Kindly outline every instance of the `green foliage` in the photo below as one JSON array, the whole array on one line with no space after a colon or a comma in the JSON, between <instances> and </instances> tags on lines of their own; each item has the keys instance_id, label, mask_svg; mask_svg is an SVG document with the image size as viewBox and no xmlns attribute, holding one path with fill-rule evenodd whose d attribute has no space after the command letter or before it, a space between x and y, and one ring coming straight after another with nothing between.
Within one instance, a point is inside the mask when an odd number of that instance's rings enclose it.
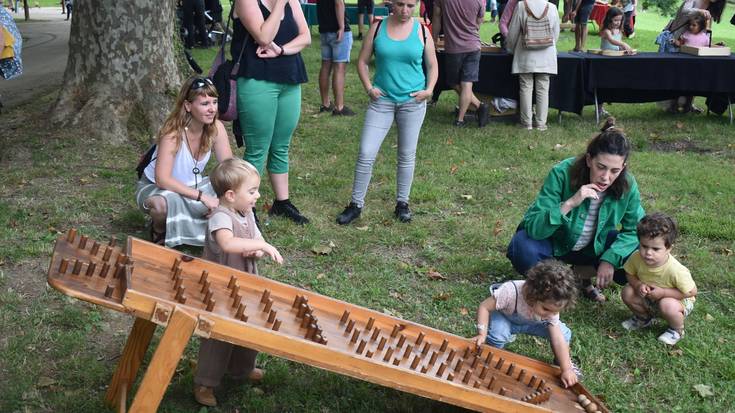
<instances>
[{"instance_id":1,"label":"green foliage","mask_svg":"<svg viewBox=\"0 0 735 413\"><path fill-rule=\"evenodd\" d=\"M678 8L684 0L643 0L642 5L643 9L657 9L661 11L664 15L669 16L673 16Z\"/></svg>"}]
</instances>

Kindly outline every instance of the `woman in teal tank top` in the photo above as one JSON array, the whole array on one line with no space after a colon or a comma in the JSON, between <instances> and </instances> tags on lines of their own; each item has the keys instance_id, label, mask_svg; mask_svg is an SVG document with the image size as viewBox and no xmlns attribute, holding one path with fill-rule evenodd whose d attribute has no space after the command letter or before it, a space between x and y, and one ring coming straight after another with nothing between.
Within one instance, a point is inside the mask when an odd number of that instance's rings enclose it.
<instances>
[{"instance_id":1,"label":"woman in teal tank top","mask_svg":"<svg viewBox=\"0 0 735 413\"><path fill-rule=\"evenodd\" d=\"M360 146L355 172L351 202L337 218L337 222L342 225L348 224L360 216L376 156L384 139L395 120L398 129L397 164L397 187L395 215L402 222L408 222L412 219L408 203L415 165L415 155L420 131L426 111L426 100L431 97L438 75L438 70L433 41L429 32L412 17L418 0L395 0L392 7L393 14L385 19L374 24L365 38L358 60L358 75L370 99L360 140ZM376 72L372 82L369 75L369 62L374 52ZM422 68L423 62L426 72Z\"/></svg>"}]
</instances>

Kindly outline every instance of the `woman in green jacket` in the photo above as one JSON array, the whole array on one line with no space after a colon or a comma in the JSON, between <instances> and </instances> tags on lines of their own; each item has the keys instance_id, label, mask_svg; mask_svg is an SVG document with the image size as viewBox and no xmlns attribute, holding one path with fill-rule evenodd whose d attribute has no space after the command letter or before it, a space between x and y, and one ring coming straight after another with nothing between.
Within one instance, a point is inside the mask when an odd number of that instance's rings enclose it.
<instances>
[{"instance_id":1,"label":"woman in green jacket","mask_svg":"<svg viewBox=\"0 0 735 413\"><path fill-rule=\"evenodd\" d=\"M627 164L631 147L630 143L621 130L614 128L614 118L609 118L601 132L589 142L586 152L575 158L566 159L553 167L546 179L534 203L530 206L509 245L507 255L515 269L522 275L537 262L553 257L576 266L592 266L596 268L596 287L588 280L582 285L585 296L596 301L605 301L604 297L597 288L606 288L613 279L621 285L626 281L623 265L628 256L638 248L636 225L644 215L637 184L633 176L627 173Z\"/></svg>"}]
</instances>

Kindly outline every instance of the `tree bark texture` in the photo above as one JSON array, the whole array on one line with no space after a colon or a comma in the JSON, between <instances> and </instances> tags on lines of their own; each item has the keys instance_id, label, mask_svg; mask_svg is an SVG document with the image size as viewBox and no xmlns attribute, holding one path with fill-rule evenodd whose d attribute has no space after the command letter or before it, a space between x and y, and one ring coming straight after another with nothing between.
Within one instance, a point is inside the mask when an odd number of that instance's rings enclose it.
<instances>
[{"instance_id":1,"label":"tree bark texture","mask_svg":"<svg viewBox=\"0 0 735 413\"><path fill-rule=\"evenodd\" d=\"M174 44L174 0L75 0L69 44L69 57L60 94L51 113L52 121L63 126L77 128L82 134L119 143L127 142L130 124L152 131L157 131L170 109L171 97L176 95L181 82L181 77L176 64Z\"/></svg>"}]
</instances>

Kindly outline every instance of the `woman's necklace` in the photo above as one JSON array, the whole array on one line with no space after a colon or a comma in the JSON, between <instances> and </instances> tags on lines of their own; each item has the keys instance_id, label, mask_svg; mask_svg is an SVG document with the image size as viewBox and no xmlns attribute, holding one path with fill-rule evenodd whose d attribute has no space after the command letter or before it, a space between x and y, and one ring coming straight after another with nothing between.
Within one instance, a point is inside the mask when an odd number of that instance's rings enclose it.
<instances>
[{"instance_id":1,"label":"woman's necklace","mask_svg":"<svg viewBox=\"0 0 735 413\"><path fill-rule=\"evenodd\" d=\"M201 138L200 143L197 152L196 156L194 158L194 166L192 169L192 173L194 174L195 182L195 187L198 187L197 181L197 177L202 171L198 168L198 164L202 145ZM189 151L192 156L194 156L188 137L188 132L187 134L188 127L184 127L184 132L186 143Z\"/></svg>"}]
</instances>

